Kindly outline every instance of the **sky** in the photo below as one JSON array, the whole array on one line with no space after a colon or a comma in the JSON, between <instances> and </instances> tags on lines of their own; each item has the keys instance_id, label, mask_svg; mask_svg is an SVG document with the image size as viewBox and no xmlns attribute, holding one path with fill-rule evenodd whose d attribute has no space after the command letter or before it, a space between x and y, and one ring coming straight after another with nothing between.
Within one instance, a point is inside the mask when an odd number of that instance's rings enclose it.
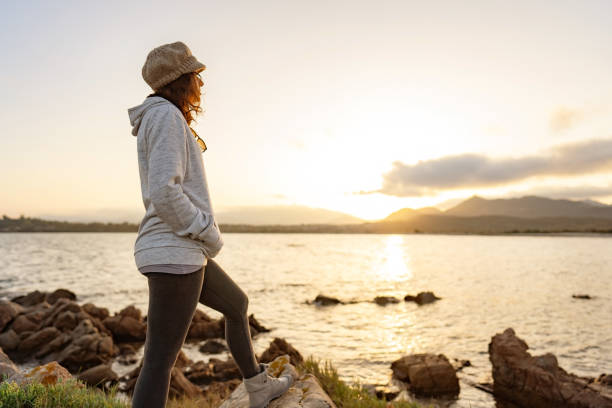
<instances>
[{"instance_id":1,"label":"sky","mask_svg":"<svg viewBox=\"0 0 612 408\"><path fill-rule=\"evenodd\" d=\"M369 220L378 219L404 207L420 208L474 195L495 198L536 194L555 198L594 199L612 205L612 2L606 1L329 1L134 1L55 1L3 2L0 17L0 42L2 46L0 117L0 214L48 217L86 215L99 221L144 216L135 139L132 134L126 109L141 103L151 90L140 75L148 51L160 45L182 40L207 68L203 73L203 109L194 128L209 146L203 158L215 212L246 205L298 205L335 210Z\"/></svg>"}]
</instances>

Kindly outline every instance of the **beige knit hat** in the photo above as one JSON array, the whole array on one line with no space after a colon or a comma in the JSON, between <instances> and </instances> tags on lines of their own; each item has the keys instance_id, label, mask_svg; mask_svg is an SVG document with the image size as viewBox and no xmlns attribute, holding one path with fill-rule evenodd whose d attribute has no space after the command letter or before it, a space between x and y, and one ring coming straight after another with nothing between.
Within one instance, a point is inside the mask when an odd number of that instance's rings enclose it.
<instances>
[{"instance_id":1,"label":"beige knit hat","mask_svg":"<svg viewBox=\"0 0 612 408\"><path fill-rule=\"evenodd\" d=\"M201 72L207 67L197 60L192 54L188 46L181 41L176 42L159 46L150 51L142 68L142 75L145 81L155 92L165 85L173 81L183 74L191 72Z\"/></svg>"}]
</instances>

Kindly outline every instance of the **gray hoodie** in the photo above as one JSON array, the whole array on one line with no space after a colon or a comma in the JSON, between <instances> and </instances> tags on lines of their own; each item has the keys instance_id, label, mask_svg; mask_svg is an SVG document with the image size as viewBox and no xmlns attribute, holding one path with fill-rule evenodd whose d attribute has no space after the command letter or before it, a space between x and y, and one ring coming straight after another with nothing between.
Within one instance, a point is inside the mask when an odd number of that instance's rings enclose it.
<instances>
[{"instance_id":1,"label":"gray hoodie","mask_svg":"<svg viewBox=\"0 0 612 408\"><path fill-rule=\"evenodd\" d=\"M201 150L180 110L173 104L162 97L152 96L145 98L143 103L128 110L132 130L131 134L137 137L137 148L142 197L146 212L140 224L138 234L134 246L135 261L138 268L148 265L161 264L205 265L207 258L214 258L222 248L223 242L218 226L214 218L204 167Z\"/></svg>"}]
</instances>

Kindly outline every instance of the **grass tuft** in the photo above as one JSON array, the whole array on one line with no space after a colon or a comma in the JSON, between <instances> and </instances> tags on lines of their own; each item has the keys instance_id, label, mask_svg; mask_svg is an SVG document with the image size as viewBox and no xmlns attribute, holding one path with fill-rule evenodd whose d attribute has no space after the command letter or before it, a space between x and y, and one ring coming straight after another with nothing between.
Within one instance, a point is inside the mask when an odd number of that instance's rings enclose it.
<instances>
[{"instance_id":1,"label":"grass tuft","mask_svg":"<svg viewBox=\"0 0 612 408\"><path fill-rule=\"evenodd\" d=\"M98 389L85 386L83 382L74 378L64 380L60 379L55 385L45 385L35 382L20 386L13 381L1 381L0 386L0 407L7 408L131 408L127 404L116 399L118 385L111 386L108 394Z\"/></svg>"},{"instance_id":2,"label":"grass tuft","mask_svg":"<svg viewBox=\"0 0 612 408\"><path fill-rule=\"evenodd\" d=\"M330 361L315 360L311 355L297 368L303 373L309 373L313 375L318 379L326 393L327 393L338 408L421 408L418 404L410 402L390 402L380 399L373 395L365 389L358 382L354 385L349 385L340 379L337 371Z\"/></svg>"}]
</instances>

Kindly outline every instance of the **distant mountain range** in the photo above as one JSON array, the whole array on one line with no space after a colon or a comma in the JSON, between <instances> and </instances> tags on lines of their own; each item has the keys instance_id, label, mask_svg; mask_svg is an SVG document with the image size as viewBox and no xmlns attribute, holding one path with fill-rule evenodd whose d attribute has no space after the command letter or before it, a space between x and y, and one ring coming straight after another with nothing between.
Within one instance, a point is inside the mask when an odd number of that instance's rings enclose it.
<instances>
[{"instance_id":1,"label":"distant mountain range","mask_svg":"<svg viewBox=\"0 0 612 408\"><path fill-rule=\"evenodd\" d=\"M215 218L219 224L237 224L260 225L284 225L317 224L339 225L346 224L359 224L365 222L361 219L341 212L298 205L279 205L277 206L252 206L234 207L215 212Z\"/></svg>"},{"instance_id":2,"label":"distant mountain range","mask_svg":"<svg viewBox=\"0 0 612 408\"><path fill-rule=\"evenodd\" d=\"M486 199L474 196L444 211L432 206L418 209L405 208L394 212L382 220L370 222L339 212L302 206L237 207L216 212L216 217L222 232L328 233L400 233L488 234L592 232L597 233L612 233L612 206L589 200L578 201L531 196L506 199ZM0 221L0 232L83 232L87 231L128 232L138 232L138 223L83 223L22 217L13 219L4 215Z\"/></svg>"},{"instance_id":3,"label":"distant mountain range","mask_svg":"<svg viewBox=\"0 0 612 408\"><path fill-rule=\"evenodd\" d=\"M564 199L553 199L535 196L525 196L520 198L498 199L486 199L478 196L474 196L443 212L433 207L424 208L415 210L408 208L397 211L391 214L382 221L404 221L411 220L416 216L428 214L463 217L499 216L523 218L564 217L572 218L577 217L582 218L586 217L607 219L612 217L612 206L604 204L591 200L576 201Z\"/></svg>"}]
</instances>

